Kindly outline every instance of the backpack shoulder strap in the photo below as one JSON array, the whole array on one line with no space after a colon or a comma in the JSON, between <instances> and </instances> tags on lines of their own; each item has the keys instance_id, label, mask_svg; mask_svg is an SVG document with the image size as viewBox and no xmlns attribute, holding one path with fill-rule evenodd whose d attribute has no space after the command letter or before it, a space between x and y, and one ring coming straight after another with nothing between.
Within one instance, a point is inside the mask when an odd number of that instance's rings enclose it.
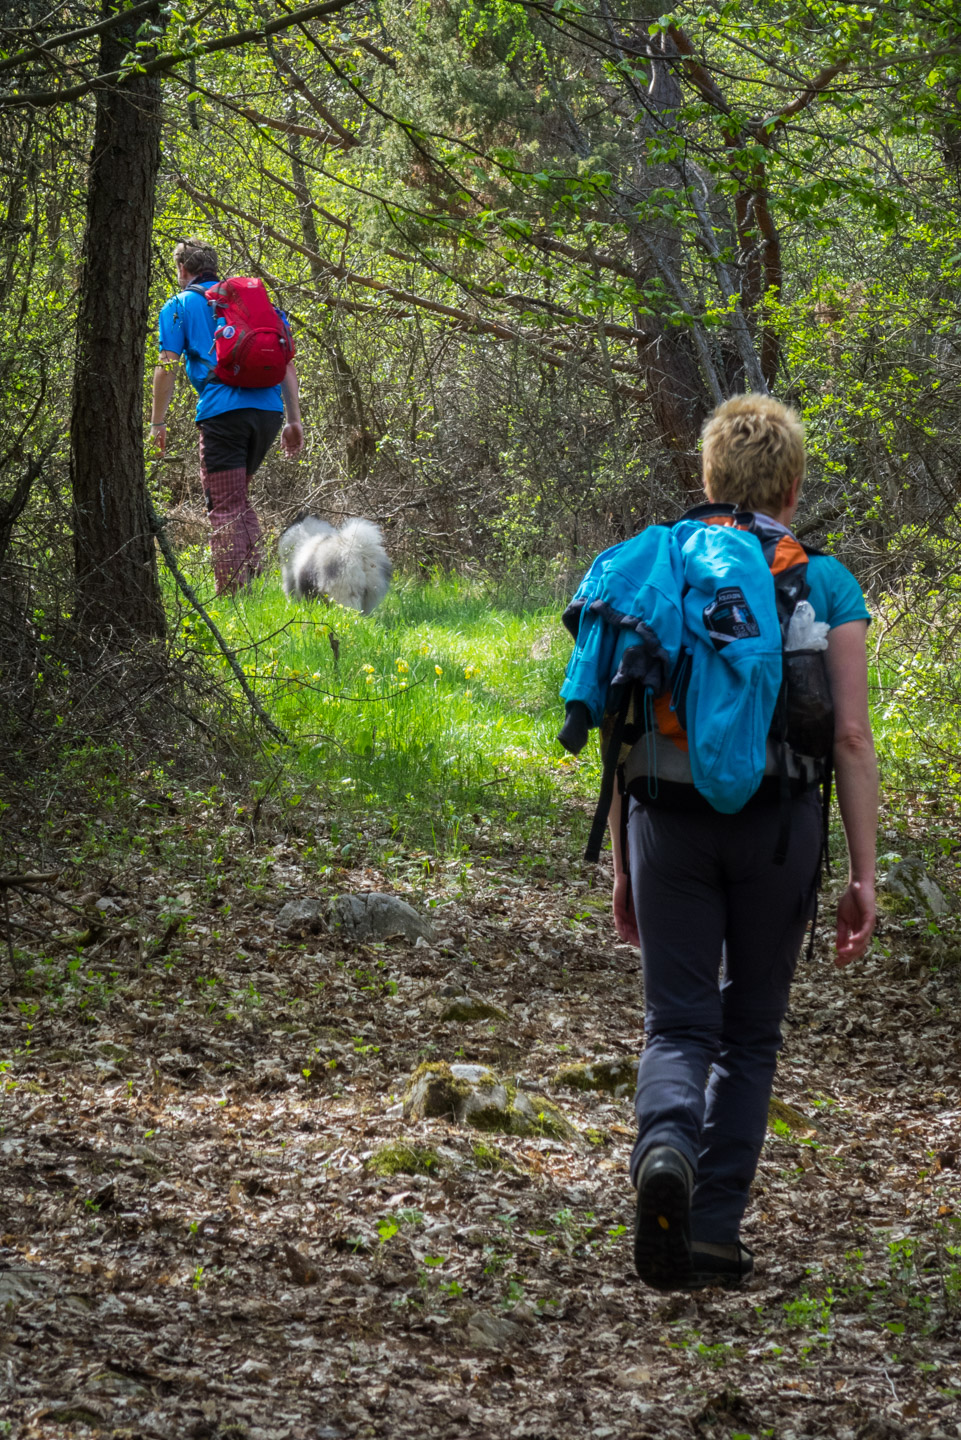
<instances>
[{"instance_id":1,"label":"backpack shoulder strap","mask_svg":"<svg viewBox=\"0 0 961 1440\"><path fill-rule=\"evenodd\" d=\"M185 322L183 326L184 334L185 350L189 357L208 366L211 375L217 362L187 344L187 328ZM197 283L183 287L179 300L184 293L191 293L199 295L206 303L207 291L203 286ZM200 385L197 391L198 396L210 381L210 374Z\"/></svg>"}]
</instances>

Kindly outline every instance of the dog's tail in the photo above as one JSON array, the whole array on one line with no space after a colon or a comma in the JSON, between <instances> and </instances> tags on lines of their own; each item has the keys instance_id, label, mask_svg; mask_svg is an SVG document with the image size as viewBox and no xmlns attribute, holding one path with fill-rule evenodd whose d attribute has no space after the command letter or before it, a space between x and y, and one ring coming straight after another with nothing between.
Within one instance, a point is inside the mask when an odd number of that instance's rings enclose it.
<instances>
[{"instance_id":1,"label":"dog's tail","mask_svg":"<svg viewBox=\"0 0 961 1440\"><path fill-rule=\"evenodd\" d=\"M339 534L342 547L346 554L353 550L376 549L383 549L383 536L381 530L375 523L359 518L351 518L346 520L340 528Z\"/></svg>"},{"instance_id":2,"label":"dog's tail","mask_svg":"<svg viewBox=\"0 0 961 1440\"><path fill-rule=\"evenodd\" d=\"M338 547L343 561L348 595L342 601L368 614L380 603L387 591L392 571L392 565L384 547L382 534L378 526L372 522L355 517L347 520L337 533Z\"/></svg>"}]
</instances>

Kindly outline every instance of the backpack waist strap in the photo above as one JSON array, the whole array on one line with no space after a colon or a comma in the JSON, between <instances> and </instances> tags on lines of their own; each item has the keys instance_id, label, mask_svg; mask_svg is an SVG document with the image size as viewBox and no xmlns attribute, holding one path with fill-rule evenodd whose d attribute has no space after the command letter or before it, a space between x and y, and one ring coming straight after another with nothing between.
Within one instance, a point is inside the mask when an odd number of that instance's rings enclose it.
<instances>
[{"instance_id":1,"label":"backpack waist strap","mask_svg":"<svg viewBox=\"0 0 961 1440\"><path fill-rule=\"evenodd\" d=\"M693 785L658 779L655 787L648 788L648 776L639 776L627 784L627 793L645 808L667 810L678 812L719 814L710 803ZM777 775L763 777L757 790L737 814L780 805L782 801L781 780ZM809 793L814 786L802 778L797 777L788 779L788 795L793 800Z\"/></svg>"},{"instance_id":2,"label":"backpack waist strap","mask_svg":"<svg viewBox=\"0 0 961 1440\"><path fill-rule=\"evenodd\" d=\"M654 731L633 746L624 763L625 782L629 786L635 780L655 773L659 781L688 785L694 785L689 755L660 732ZM807 788L820 782L820 768L816 760L787 749L787 769L789 778L802 780ZM776 743L768 740L764 776L776 778L780 774Z\"/></svg>"}]
</instances>

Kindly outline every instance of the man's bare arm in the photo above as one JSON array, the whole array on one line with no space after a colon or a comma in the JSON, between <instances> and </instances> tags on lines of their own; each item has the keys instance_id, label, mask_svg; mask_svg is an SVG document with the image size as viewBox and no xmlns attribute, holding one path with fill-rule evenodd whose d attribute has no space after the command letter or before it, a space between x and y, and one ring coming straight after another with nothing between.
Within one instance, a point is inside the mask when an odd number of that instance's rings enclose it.
<instances>
[{"instance_id":1,"label":"man's bare arm","mask_svg":"<svg viewBox=\"0 0 961 1440\"><path fill-rule=\"evenodd\" d=\"M294 363L289 361L281 388L287 422L283 428L281 442L284 452L289 458L299 453L304 444L304 438L299 399L299 383Z\"/></svg>"},{"instance_id":2,"label":"man's bare arm","mask_svg":"<svg viewBox=\"0 0 961 1440\"><path fill-rule=\"evenodd\" d=\"M150 424L151 437L162 455L165 451L167 437L166 416L173 396L180 356L172 352L164 350L160 352L158 364L154 369L151 418Z\"/></svg>"}]
</instances>

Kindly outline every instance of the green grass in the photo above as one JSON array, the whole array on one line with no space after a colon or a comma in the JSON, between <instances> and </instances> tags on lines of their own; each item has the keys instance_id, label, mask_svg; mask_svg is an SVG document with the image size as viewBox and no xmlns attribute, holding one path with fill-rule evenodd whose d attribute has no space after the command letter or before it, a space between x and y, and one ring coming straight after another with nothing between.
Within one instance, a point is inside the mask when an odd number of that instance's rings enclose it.
<instances>
[{"instance_id":1,"label":"green grass","mask_svg":"<svg viewBox=\"0 0 961 1440\"><path fill-rule=\"evenodd\" d=\"M425 579L397 577L384 603L369 618L333 605L288 602L274 571L242 596L210 601L208 609L274 721L291 736L288 779L294 797L315 788L336 804L339 814L382 814L394 830L433 840L436 848L455 849L466 818L508 821L519 828L555 823L564 801L596 797L599 780L596 745L574 762L555 741L564 714L558 692L571 646L556 608L511 608L482 582L436 573ZM236 687L207 630L196 617L184 611L181 626L184 648L207 651L229 687Z\"/></svg>"}]
</instances>

